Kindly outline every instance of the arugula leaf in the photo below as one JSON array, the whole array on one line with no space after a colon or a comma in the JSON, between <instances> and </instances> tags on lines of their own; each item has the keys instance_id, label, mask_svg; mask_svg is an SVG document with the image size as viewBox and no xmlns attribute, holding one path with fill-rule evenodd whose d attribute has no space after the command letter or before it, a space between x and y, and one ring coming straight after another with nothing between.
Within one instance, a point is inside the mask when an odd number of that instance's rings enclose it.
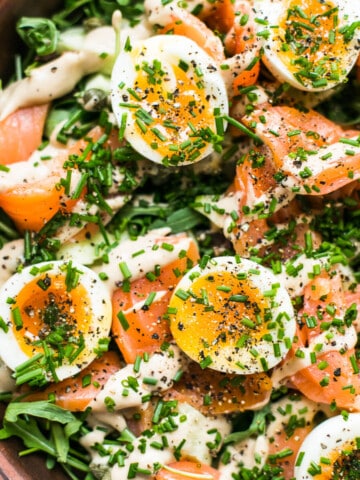
<instances>
[{"instance_id":1,"label":"arugula leaf","mask_svg":"<svg viewBox=\"0 0 360 480\"><path fill-rule=\"evenodd\" d=\"M14 423L19 421L19 415L29 415L65 424L76 420L75 416L70 412L47 401L36 401L34 402L14 402L9 404L5 412L4 418L6 422Z\"/></svg>"},{"instance_id":2,"label":"arugula leaf","mask_svg":"<svg viewBox=\"0 0 360 480\"><path fill-rule=\"evenodd\" d=\"M65 435L64 430L59 423L53 422L51 424L51 434L57 453L57 459L59 462L66 463L68 454L70 449L70 445Z\"/></svg>"},{"instance_id":3,"label":"arugula leaf","mask_svg":"<svg viewBox=\"0 0 360 480\"><path fill-rule=\"evenodd\" d=\"M265 432L266 423L266 419L267 415L271 412L271 408L269 404L259 411L255 411L253 418L250 425L246 430L238 431L232 433L227 436L224 440L224 444L235 443L239 442L253 435L259 435Z\"/></svg>"},{"instance_id":4,"label":"arugula leaf","mask_svg":"<svg viewBox=\"0 0 360 480\"><path fill-rule=\"evenodd\" d=\"M42 18L22 17L17 23L16 28L17 32L30 49L34 50L38 56L43 56L49 55L55 52L58 44L59 33L54 23L50 19Z\"/></svg>"},{"instance_id":5,"label":"arugula leaf","mask_svg":"<svg viewBox=\"0 0 360 480\"><path fill-rule=\"evenodd\" d=\"M0 430L0 441L14 436L20 437L26 447L42 451L52 456L56 456L56 450L51 441L43 435L38 426L36 421L32 418L25 420L18 418L16 423L4 420L4 428Z\"/></svg>"},{"instance_id":6,"label":"arugula leaf","mask_svg":"<svg viewBox=\"0 0 360 480\"><path fill-rule=\"evenodd\" d=\"M203 223L204 219L202 215L192 209L188 207L183 208L173 212L164 220L157 219L151 226L152 229L154 229L168 226L174 234L182 232L187 231Z\"/></svg>"},{"instance_id":7,"label":"arugula leaf","mask_svg":"<svg viewBox=\"0 0 360 480\"><path fill-rule=\"evenodd\" d=\"M71 478L79 478L73 476L72 469L88 473L90 470L87 455L82 455L78 452L72 455L71 443L79 432L84 422L75 417L72 413L46 401L39 401L35 402L14 402L9 404L5 412L3 423L3 427L0 431L0 440L5 440L13 436L19 437L28 449L21 452L21 456L38 451L45 452L48 456L48 465L53 465L57 461Z\"/></svg>"}]
</instances>

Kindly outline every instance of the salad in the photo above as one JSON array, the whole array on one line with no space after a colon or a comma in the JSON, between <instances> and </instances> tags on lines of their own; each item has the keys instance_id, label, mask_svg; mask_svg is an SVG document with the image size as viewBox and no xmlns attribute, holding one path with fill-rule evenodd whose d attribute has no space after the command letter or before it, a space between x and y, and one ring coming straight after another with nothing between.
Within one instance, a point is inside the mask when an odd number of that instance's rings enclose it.
<instances>
[{"instance_id":1,"label":"salad","mask_svg":"<svg viewBox=\"0 0 360 480\"><path fill-rule=\"evenodd\" d=\"M360 9L355 0L144 0L65 0L50 18L21 17L15 25L26 52L15 57L14 74L0 92L0 400L6 403L0 438L19 437L24 445L21 456L42 452L49 471L59 464L69 479L136 480L315 480L360 478L360 412L359 287L360 71Z\"/></svg>"}]
</instances>

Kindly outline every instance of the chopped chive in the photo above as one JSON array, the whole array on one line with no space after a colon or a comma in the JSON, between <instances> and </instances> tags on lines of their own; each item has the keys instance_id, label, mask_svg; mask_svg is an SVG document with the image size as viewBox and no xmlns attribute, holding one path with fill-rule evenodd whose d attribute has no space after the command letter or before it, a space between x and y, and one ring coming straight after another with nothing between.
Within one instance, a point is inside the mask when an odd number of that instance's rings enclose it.
<instances>
[{"instance_id":1,"label":"chopped chive","mask_svg":"<svg viewBox=\"0 0 360 480\"><path fill-rule=\"evenodd\" d=\"M165 250L170 252L174 250L174 245L167 243L163 242L161 246L161 248Z\"/></svg>"},{"instance_id":2,"label":"chopped chive","mask_svg":"<svg viewBox=\"0 0 360 480\"><path fill-rule=\"evenodd\" d=\"M6 323L2 317L0 317L0 327L6 334L9 330L9 327L7 323Z\"/></svg>"},{"instance_id":3,"label":"chopped chive","mask_svg":"<svg viewBox=\"0 0 360 480\"><path fill-rule=\"evenodd\" d=\"M162 134L162 133L159 129L155 128L152 128L151 131L158 139L164 142L167 140L166 136Z\"/></svg>"},{"instance_id":4,"label":"chopped chive","mask_svg":"<svg viewBox=\"0 0 360 480\"><path fill-rule=\"evenodd\" d=\"M158 379L157 379L153 377L144 377L143 379L143 383L149 385L156 385L158 383Z\"/></svg>"},{"instance_id":5,"label":"chopped chive","mask_svg":"<svg viewBox=\"0 0 360 480\"><path fill-rule=\"evenodd\" d=\"M82 377L82 387L84 388L90 385L91 383L91 374L88 374Z\"/></svg>"},{"instance_id":6,"label":"chopped chive","mask_svg":"<svg viewBox=\"0 0 360 480\"><path fill-rule=\"evenodd\" d=\"M213 362L211 357L209 356L207 356L207 357L200 361L200 366L203 370L204 369L210 366Z\"/></svg>"},{"instance_id":7,"label":"chopped chive","mask_svg":"<svg viewBox=\"0 0 360 480\"><path fill-rule=\"evenodd\" d=\"M119 267L122 274L125 280L131 278L132 274L127 265L126 262L123 261L119 263Z\"/></svg>"},{"instance_id":8,"label":"chopped chive","mask_svg":"<svg viewBox=\"0 0 360 480\"><path fill-rule=\"evenodd\" d=\"M224 115L224 120L225 120L231 125L237 128L245 134L247 135L259 144L261 145L263 142L260 137L250 130L244 125L238 121L231 117L227 115Z\"/></svg>"},{"instance_id":9,"label":"chopped chive","mask_svg":"<svg viewBox=\"0 0 360 480\"><path fill-rule=\"evenodd\" d=\"M23 323L21 313L19 307L16 307L12 309L11 314L12 312L12 316L16 329L17 330L18 330L22 329L23 325Z\"/></svg>"},{"instance_id":10,"label":"chopped chive","mask_svg":"<svg viewBox=\"0 0 360 480\"><path fill-rule=\"evenodd\" d=\"M185 301L190 297L190 294L187 292L179 288L175 293L175 297L176 296L182 300Z\"/></svg>"},{"instance_id":11,"label":"chopped chive","mask_svg":"<svg viewBox=\"0 0 360 480\"><path fill-rule=\"evenodd\" d=\"M140 371L140 367L142 359L143 358L139 355L136 355L136 356L133 368L134 372L138 373Z\"/></svg>"},{"instance_id":12,"label":"chopped chive","mask_svg":"<svg viewBox=\"0 0 360 480\"><path fill-rule=\"evenodd\" d=\"M231 287L230 287L223 285L219 285L221 286L217 286L216 289L216 290L226 292L230 292L232 290Z\"/></svg>"},{"instance_id":13,"label":"chopped chive","mask_svg":"<svg viewBox=\"0 0 360 480\"><path fill-rule=\"evenodd\" d=\"M119 311L117 315L117 317L119 320L122 327L125 331L129 329L130 326L126 318L125 314L121 311Z\"/></svg>"},{"instance_id":14,"label":"chopped chive","mask_svg":"<svg viewBox=\"0 0 360 480\"><path fill-rule=\"evenodd\" d=\"M156 292L150 292L144 303L145 308L146 307L149 307L153 302L156 296Z\"/></svg>"},{"instance_id":15,"label":"chopped chive","mask_svg":"<svg viewBox=\"0 0 360 480\"><path fill-rule=\"evenodd\" d=\"M229 297L229 301L240 302L247 302L249 297L247 295L243 295L239 294L240 295L233 295Z\"/></svg>"}]
</instances>

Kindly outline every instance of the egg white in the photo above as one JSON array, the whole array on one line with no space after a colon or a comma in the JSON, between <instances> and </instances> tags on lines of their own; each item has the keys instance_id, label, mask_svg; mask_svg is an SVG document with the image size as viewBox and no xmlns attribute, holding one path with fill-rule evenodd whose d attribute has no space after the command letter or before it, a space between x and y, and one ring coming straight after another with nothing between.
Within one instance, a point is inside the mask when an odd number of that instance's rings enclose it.
<instances>
[{"instance_id":1,"label":"egg white","mask_svg":"<svg viewBox=\"0 0 360 480\"><path fill-rule=\"evenodd\" d=\"M219 344L215 355L211 355L212 361L209 368L229 373L249 374L261 372L266 370L261 360L266 359L267 369L274 367L282 360L288 351L295 334L296 324L292 303L288 293L284 287L280 285L274 274L268 269L248 259L229 256L213 258L203 267L198 265L191 269L180 281L175 289L170 302L170 312L179 291L191 292L193 283L200 278L204 278L213 273L229 272L235 276L239 274L247 274L246 282L263 294L272 290L274 285L278 285L274 290L275 294L272 299L270 308L273 320L281 317L282 321L276 322L276 327L270 330L272 337L271 341L260 338L252 338L247 346L236 348L223 342ZM191 358L200 363L202 354L200 351L194 352L186 346L184 347L183 343L179 337L178 326L179 320L186 327L187 319L176 301L177 313L170 316L170 326L174 337L179 347ZM199 329L196 333L199 337L195 340L201 339L207 335ZM259 354L256 356L251 352L253 347ZM275 343L279 349L275 355L274 347ZM281 327L283 335L279 335Z\"/></svg>"},{"instance_id":2,"label":"egg white","mask_svg":"<svg viewBox=\"0 0 360 480\"><path fill-rule=\"evenodd\" d=\"M167 112L163 113L157 111L156 105L146 101L146 93L139 92L140 99L135 99L128 89L136 90L136 80L139 68L145 63L152 66L154 61L161 62L161 68L164 73L159 81L164 85L167 91L173 93L179 89L179 84L174 69L181 62L185 62L189 68L186 74L191 80L191 91L186 91L199 105L199 90L196 84L200 79L211 111L218 108L220 116L228 113L228 102L226 88L220 72L213 59L193 41L184 36L174 35L157 35L144 40L134 42L129 49L123 48L116 61L113 69L111 82L112 88L111 98L113 110L121 130L126 117L126 125L124 136L134 149L150 160L159 163L163 163L164 156L149 144L149 140L143 136L136 126L136 106L144 109L153 118L153 122L148 129L157 128L164 136L168 134L162 123L168 113L174 117L181 115L181 105L177 101L167 102ZM192 131L188 127L179 129L176 133L177 137L174 143L181 144L191 139ZM212 153L213 145L209 142L194 161L182 161L179 165L197 162ZM208 126L216 134L215 116L211 113ZM193 120L194 126L197 127L197 120L196 115ZM197 71L201 71L201 77L198 76ZM152 88L151 83L147 87Z\"/></svg>"},{"instance_id":3,"label":"egg white","mask_svg":"<svg viewBox=\"0 0 360 480\"><path fill-rule=\"evenodd\" d=\"M338 415L330 418L321 423L311 431L302 444L299 451L295 465L295 476L296 480L311 480L315 477L307 471L313 464L321 466L321 458L327 458L331 453L336 451L340 452L347 442L360 438L360 413L351 413L346 416Z\"/></svg>"},{"instance_id":4,"label":"egg white","mask_svg":"<svg viewBox=\"0 0 360 480\"><path fill-rule=\"evenodd\" d=\"M260 23L257 24L257 33L261 35L264 40L264 52L262 59L265 65L280 82L287 82L298 90L318 92L330 89L334 87L345 80L354 65L359 53L360 43L360 28L356 29L353 38L345 47L345 52L342 52L340 59L337 50L337 41L334 42L334 52L331 59L326 60L327 67L336 61L340 61L341 73L338 79L328 79L327 83L321 86L313 86L311 80L304 82L300 82L288 68L279 56L279 52L281 48L281 41L279 41L279 33L283 39L283 34L275 26L279 25L279 20L285 17L290 4L290 0L254 0L254 7L256 12L256 16L267 22L266 24ZM359 7L354 0L332 0L329 2L338 8L338 22L337 30L342 27L353 23L359 21L360 17L360 12ZM316 34L316 26L314 26L314 34ZM314 67L318 67L319 63L318 61Z\"/></svg>"},{"instance_id":5,"label":"egg white","mask_svg":"<svg viewBox=\"0 0 360 480\"><path fill-rule=\"evenodd\" d=\"M94 350L98 345L99 340L108 337L111 325L112 312L110 292L102 283L97 274L85 266L73 261L70 266L81 272L79 282L87 292L89 303L87 307L91 313L91 318L88 330L84 336L85 348L71 365L66 359L55 370L59 380L69 377L79 372L94 360L96 356ZM0 356L11 370L15 370L18 366L31 359L21 348L13 331L12 303L8 303L8 299L15 299L22 289L29 283L44 276L40 269L47 268L46 272L52 276L65 276L68 263L61 261L43 262L35 265L41 271L34 274L34 266L27 267L11 276L3 285L0 290L0 317L8 327L7 331L0 328ZM51 374L44 371L44 375L48 380L52 380Z\"/></svg>"}]
</instances>

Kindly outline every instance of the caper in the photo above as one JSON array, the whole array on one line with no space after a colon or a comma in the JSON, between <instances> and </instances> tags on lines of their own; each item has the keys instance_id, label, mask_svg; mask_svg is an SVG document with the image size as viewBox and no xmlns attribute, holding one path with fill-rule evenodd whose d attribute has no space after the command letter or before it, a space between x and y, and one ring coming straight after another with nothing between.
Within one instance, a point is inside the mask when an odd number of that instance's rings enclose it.
<instances>
[{"instance_id":1,"label":"caper","mask_svg":"<svg viewBox=\"0 0 360 480\"><path fill-rule=\"evenodd\" d=\"M83 108L88 111L100 111L106 107L108 103L108 96L106 92L100 89L96 88L92 88L85 91L82 97Z\"/></svg>"}]
</instances>

